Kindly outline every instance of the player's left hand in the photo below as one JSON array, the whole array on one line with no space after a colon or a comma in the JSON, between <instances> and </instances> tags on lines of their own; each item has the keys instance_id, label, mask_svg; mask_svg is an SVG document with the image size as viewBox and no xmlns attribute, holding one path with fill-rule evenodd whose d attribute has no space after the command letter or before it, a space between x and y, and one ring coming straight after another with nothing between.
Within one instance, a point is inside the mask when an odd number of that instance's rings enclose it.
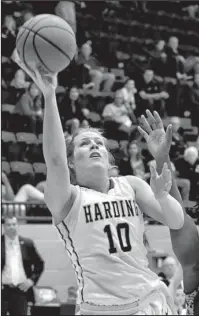
<instances>
[{"instance_id":1,"label":"player's left hand","mask_svg":"<svg viewBox=\"0 0 199 316\"><path fill-rule=\"evenodd\" d=\"M141 117L141 121L143 125L143 127L138 126L138 129L140 133L145 139L148 146L149 151L156 161L166 161L166 159L169 155L172 139L172 127L170 124L167 128L165 133L163 123L159 115L156 111L154 111L154 115L148 110L146 110L146 112L147 116L142 115Z\"/></svg>"},{"instance_id":2,"label":"player's left hand","mask_svg":"<svg viewBox=\"0 0 199 316\"><path fill-rule=\"evenodd\" d=\"M21 291L26 292L27 292L29 288L31 288L34 284L34 283L31 279L27 279L22 283L18 285L20 286L18 286Z\"/></svg>"},{"instance_id":3,"label":"player's left hand","mask_svg":"<svg viewBox=\"0 0 199 316\"><path fill-rule=\"evenodd\" d=\"M167 163L164 163L164 165L162 169L162 172L159 176L156 170L156 164L154 161L152 164L151 162L150 169L151 174L150 183L151 189L152 189L156 198L161 198L168 195L171 189L172 183L171 171L169 169Z\"/></svg>"}]
</instances>

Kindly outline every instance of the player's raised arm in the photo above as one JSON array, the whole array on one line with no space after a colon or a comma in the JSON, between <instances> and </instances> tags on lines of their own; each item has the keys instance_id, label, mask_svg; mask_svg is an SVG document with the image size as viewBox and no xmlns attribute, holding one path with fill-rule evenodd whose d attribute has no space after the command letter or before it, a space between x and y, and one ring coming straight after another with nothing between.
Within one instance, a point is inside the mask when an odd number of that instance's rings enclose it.
<instances>
[{"instance_id":1,"label":"player's raised arm","mask_svg":"<svg viewBox=\"0 0 199 316\"><path fill-rule=\"evenodd\" d=\"M165 163L162 170L162 174L158 175L154 165L151 165L151 177L150 186L143 180L137 177L128 176L126 177L129 183L135 191L136 201L141 210L146 214L156 220L162 223L171 229L175 230L181 228L184 223L184 216L182 208L179 202L170 195L169 192L170 191L172 182L171 177L171 173L166 163Z\"/></svg>"},{"instance_id":2,"label":"player's raised arm","mask_svg":"<svg viewBox=\"0 0 199 316\"><path fill-rule=\"evenodd\" d=\"M73 196L74 187L71 186L70 181L70 175L67 162L66 146L64 136L57 106L56 95L55 91L57 86L57 75L45 73L43 69L37 69L33 64L28 66L32 68L27 68L18 58L16 61L22 69L23 68L34 81L43 93L45 104L43 128L43 151L45 160L47 167L47 178L45 194L45 201L53 216L56 223L60 221L63 209L70 209L73 203Z\"/></svg>"}]
</instances>

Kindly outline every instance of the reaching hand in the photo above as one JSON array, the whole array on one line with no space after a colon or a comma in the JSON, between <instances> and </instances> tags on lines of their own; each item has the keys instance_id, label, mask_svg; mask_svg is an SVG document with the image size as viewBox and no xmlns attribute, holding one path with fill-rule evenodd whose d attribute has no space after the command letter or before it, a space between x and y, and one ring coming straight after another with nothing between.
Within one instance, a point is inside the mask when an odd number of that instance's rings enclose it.
<instances>
[{"instance_id":1,"label":"reaching hand","mask_svg":"<svg viewBox=\"0 0 199 316\"><path fill-rule=\"evenodd\" d=\"M171 190L172 182L171 172L168 167L166 163L164 165L162 171L162 172L159 176L156 170L156 163L154 162L155 163L151 163L150 168L151 174L150 185L153 191L155 196L158 198L164 197L165 195L169 194L170 190Z\"/></svg>"},{"instance_id":2,"label":"reaching hand","mask_svg":"<svg viewBox=\"0 0 199 316\"><path fill-rule=\"evenodd\" d=\"M44 97L50 92L55 90L57 86L57 74L55 73L50 73L45 70L41 64L40 65L36 65L36 63L34 62L28 64L28 66L23 63L20 59L17 53L17 51L15 51L15 55L14 60L19 66L21 68L28 74L42 92L44 96Z\"/></svg>"},{"instance_id":3,"label":"reaching hand","mask_svg":"<svg viewBox=\"0 0 199 316\"><path fill-rule=\"evenodd\" d=\"M165 132L164 128L163 123L159 115L156 111L154 111L154 115L148 110L146 111L147 117L147 118L143 115L141 116L141 120L143 125L143 129L139 126L138 125L138 129L140 133L145 139L148 146L149 151L156 161L159 159L160 160L166 157L168 157L170 150L172 139L172 128L170 124L167 128L166 133Z\"/></svg>"}]
</instances>

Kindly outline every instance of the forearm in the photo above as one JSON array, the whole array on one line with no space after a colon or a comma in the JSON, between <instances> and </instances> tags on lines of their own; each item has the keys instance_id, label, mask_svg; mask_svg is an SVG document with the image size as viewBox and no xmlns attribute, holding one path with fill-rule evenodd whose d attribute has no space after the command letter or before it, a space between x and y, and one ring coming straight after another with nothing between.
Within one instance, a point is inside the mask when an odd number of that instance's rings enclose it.
<instances>
[{"instance_id":1,"label":"forearm","mask_svg":"<svg viewBox=\"0 0 199 316\"><path fill-rule=\"evenodd\" d=\"M43 149L44 157L47 165L48 167L48 163L63 161L65 162L67 161L65 141L61 122L59 115L56 98L55 91L53 90L45 96L45 108L44 112L43 131Z\"/></svg>"},{"instance_id":2,"label":"forearm","mask_svg":"<svg viewBox=\"0 0 199 316\"><path fill-rule=\"evenodd\" d=\"M170 169L172 173L172 186L170 191L170 195L178 201L182 206L183 211L184 215L184 225L180 229L176 230L171 229L170 232L173 249L175 253L183 268L186 266L194 265L199 263L199 236L196 225L191 217L186 213L181 196L176 183L175 177L172 170L171 163L169 157L165 157L162 161L156 161L158 173L162 170L162 165L163 167L164 162L167 162Z\"/></svg>"},{"instance_id":3,"label":"forearm","mask_svg":"<svg viewBox=\"0 0 199 316\"><path fill-rule=\"evenodd\" d=\"M169 228L174 230L179 229L183 226L184 222L184 215L182 207L180 203L174 198L169 194L159 197L156 197L156 198L160 205L163 213L164 219L164 221Z\"/></svg>"}]
</instances>

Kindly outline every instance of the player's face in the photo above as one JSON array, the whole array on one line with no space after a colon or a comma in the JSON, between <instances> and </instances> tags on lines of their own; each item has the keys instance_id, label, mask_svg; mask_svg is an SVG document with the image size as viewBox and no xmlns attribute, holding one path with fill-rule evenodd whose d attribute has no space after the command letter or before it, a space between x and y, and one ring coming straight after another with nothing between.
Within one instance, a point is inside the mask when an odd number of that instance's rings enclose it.
<instances>
[{"instance_id":1,"label":"player's face","mask_svg":"<svg viewBox=\"0 0 199 316\"><path fill-rule=\"evenodd\" d=\"M100 169L98 170L104 169L104 168L108 170L108 152L105 146L105 144L102 136L96 133L92 132L86 132L76 136L74 140L74 157L73 161L75 172L78 178L78 173L81 173L87 171L85 170L95 167Z\"/></svg>"},{"instance_id":2,"label":"player's face","mask_svg":"<svg viewBox=\"0 0 199 316\"><path fill-rule=\"evenodd\" d=\"M14 216L13 218L7 219L5 221L4 226L4 230L5 234L11 238L17 235L18 229L17 219Z\"/></svg>"}]
</instances>

